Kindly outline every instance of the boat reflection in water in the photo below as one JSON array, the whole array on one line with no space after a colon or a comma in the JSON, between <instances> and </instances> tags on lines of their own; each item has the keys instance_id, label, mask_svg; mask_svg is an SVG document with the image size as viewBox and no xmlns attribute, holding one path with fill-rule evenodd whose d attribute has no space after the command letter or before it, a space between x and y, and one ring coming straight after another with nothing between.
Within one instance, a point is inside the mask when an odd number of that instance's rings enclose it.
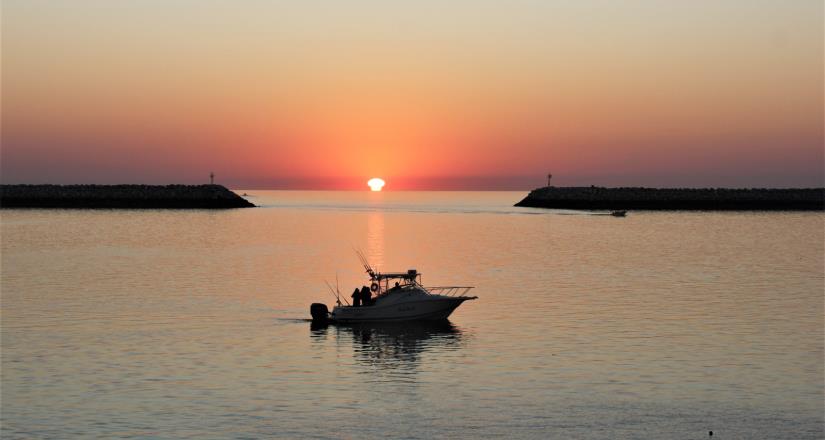
<instances>
[{"instance_id":1,"label":"boat reflection in water","mask_svg":"<svg viewBox=\"0 0 825 440\"><path fill-rule=\"evenodd\" d=\"M334 335L336 342L340 345L351 342L356 360L373 366L378 369L414 367L421 362L420 356L426 352L432 352L439 355L461 348L465 338L463 331L447 320L395 323L383 323L336 325L327 325L311 324L311 336L320 341Z\"/></svg>"}]
</instances>

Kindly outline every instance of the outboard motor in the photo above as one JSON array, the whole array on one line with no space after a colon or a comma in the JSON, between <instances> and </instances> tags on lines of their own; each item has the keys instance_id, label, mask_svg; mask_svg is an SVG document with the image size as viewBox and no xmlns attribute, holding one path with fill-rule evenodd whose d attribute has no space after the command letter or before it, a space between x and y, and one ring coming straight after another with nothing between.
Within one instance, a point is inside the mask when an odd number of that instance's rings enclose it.
<instances>
[{"instance_id":1,"label":"outboard motor","mask_svg":"<svg viewBox=\"0 0 825 440\"><path fill-rule=\"evenodd\" d=\"M313 303L310 308L310 312L312 317L313 323L324 323L328 322L329 318L329 313L328 309L326 305L321 303Z\"/></svg>"}]
</instances>

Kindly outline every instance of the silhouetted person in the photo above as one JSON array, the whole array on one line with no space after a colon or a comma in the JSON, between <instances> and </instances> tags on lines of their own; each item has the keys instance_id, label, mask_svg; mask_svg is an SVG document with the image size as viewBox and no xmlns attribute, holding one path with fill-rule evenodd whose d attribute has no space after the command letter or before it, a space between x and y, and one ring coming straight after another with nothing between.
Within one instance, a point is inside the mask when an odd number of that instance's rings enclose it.
<instances>
[{"instance_id":1,"label":"silhouetted person","mask_svg":"<svg viewBox=\"0 0 825 440\"><path fill-rule=\"evenodd\" d=\"M353 306L355 307L359 307L361 302L361 291L357 288L356 288L351 296L353 300Z\"/></svg>"},{"instance_id":2,"label":"silhouetted person","mask_svg":"<svg viewBox=\"0 0 825 440\"><path fill-rule=\"evenodd\" d=\"M369 287L365 286L363 286L361 290L361 300L363 304L363 305L368 306L366 305L371 305L371 292Z\"/></svg>"}]
</instances>

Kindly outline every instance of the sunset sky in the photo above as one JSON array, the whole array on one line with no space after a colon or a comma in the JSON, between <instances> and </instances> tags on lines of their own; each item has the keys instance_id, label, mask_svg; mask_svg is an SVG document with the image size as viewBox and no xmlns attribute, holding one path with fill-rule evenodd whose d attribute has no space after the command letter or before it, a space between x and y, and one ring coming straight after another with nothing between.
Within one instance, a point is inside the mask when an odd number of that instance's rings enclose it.
<instances>
[{"instance_id":1,"label":"sunset sky","mask_svg":"<svg viewBox=\"0 0 825 440\"><path fill-rule=\"evenodd\" d=\"M521 1L456 0L452 1L219 1L3 0L2 9L2 183L201 183L214 170L217 182L234 188L365 189L367 179L376 176L386 179L386 189L527 189L542 185L549 170L556 185L659 186L823 186L823 56L823 3L819 1L700 0L696 1Z\"/></svg>"}]
</instances>

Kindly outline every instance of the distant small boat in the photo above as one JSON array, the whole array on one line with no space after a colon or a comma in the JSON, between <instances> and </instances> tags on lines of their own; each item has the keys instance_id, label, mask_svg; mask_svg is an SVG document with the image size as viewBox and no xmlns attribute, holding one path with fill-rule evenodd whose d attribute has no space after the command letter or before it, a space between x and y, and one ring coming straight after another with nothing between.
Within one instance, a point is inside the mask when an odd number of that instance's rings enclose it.
<instances>
[{"instance_id":1,"label":"distant small boat","mask_svg":"<svg viewBox=\"0 0 825 440\"><path fill-rule=\"evenodd\" d=\"M627 212L626 210L616 210L618 211L613 211L609 214L615 217L625 217Z\"/></svg>"}]
</instances>

